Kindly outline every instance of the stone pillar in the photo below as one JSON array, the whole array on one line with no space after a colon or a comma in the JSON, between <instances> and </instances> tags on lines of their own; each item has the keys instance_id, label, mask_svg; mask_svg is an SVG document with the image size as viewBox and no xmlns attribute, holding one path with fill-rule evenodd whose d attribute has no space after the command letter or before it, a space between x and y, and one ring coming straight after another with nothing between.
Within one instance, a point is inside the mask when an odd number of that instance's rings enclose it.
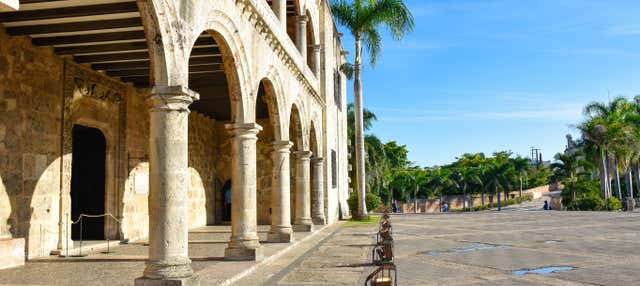
<instances>
[{"instance_id":1,"label":"stone pillar","mask_svg":"<svg viewBox=\"0 0 640 286\"><path fill-rule=\"evenodd\" d=\"M286 0L273 0L272 4L273 6L272 8L275 14L280 21L280 25L282 29L282 30L286 32L287 21L286 12Z\"/></svg>"},{"instance_id":2,"label":"stone pillar","mask_svg":"<svg viewBox=\"0 0 640 286\"><path fill-rule=\"evenodd\" d=\"M149 230L149 257L142 277L135 280L135 285L139 286L162 285L199 285L198 279L194 275L188 255L188 194L190 175L188 169L188 106L200 96L196 93L183 86L156 86L152 90L148 99L150 120L149 149Z\"/></svg>"},{"instance_id":3,"label":"stone pillar","mask_svg":"<svg viewBox=\"0 0 640 286\"><path fill-rule=\"evenodd\" d=\"M314 225L322 225L326 224L326 220L324 212L324 187L323 168L323 164L324 160L320 157L316 157L311 160L312 168L312 174L313 178L311 187L313 191L311 192L314 197L316 204L313 205L312 214L312 220Z\"/></svg>"},{"instance_id":4,"label":"stone pillar","mask_svg":"<svg viewBox=\"0 0 640 286\"><path fill-rule=\"evenodd\" d=\"M253 123L238 123L225 125L232 135L232 163L231 161L232 203L231 217L232 231L230 241L225 251L225 258L229 260L258 260L262 259L262 251L257 233L257 201L256 178L256 150L257 134L263 129L260 125Z\"/></svg>"},{"instance_id":5,"label":"stone pillar","mask_svg":"<svg viewBox=\"0 0 640 286\"><path fill-rule=\"evenodd\" d=\"M321 69L321 45L311 45L312 51L313 68L312 72L313 71L317 78L319 78Z\"/></svg>"},{"instance_id":6,"label":"stone pillar","mask_svg":"<svg viewBox=\"0 0 640 286\"><path fill-rule=\"evenodd\" d=\"M268 240L271 242L289 242L293 241L293 232L291 224L290 203L290 149L294 144L289 141L277 141L272 143L274 150L272 153L273 165L271 200L271 207L272 211L271 220L271 228L268 234Z\"/></svg>"},{"instance_id":7,"label":"stone pillar","mask_svg":"<svg viewBox=\"0 0 640 286\"><path fill-rule=\"evenodd\" d=\"M304 15L301 15L297 17L298 21L297 30L297 35L296 40L297 38L296 46L300 52L302 56L303 60L303 64L307 62L307 33L306 31L307 27L308 17Z\"/></svg>"},{"instance_id":8,"label":"stone pillar","mask_svg":"<svg viewBox=\"0 0 640 286\"><path fill-rule=\"evenodd\" d=\"M313 230L313 226L311 217L310 196L310 158L313 152L309 151L297 151L293 153L296 156L297 172L295 176L296 180L295 184L296 188L296 217L294 223L294 230L301 232L309 232Z\"/></svg>"}]
</instances>

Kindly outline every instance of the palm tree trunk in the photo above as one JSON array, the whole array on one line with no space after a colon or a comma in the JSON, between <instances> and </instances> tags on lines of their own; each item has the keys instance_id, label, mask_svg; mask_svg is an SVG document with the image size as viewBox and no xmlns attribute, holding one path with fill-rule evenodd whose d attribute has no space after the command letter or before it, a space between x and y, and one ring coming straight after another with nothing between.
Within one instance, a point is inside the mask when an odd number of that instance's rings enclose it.
<instances>
[{"instance_id":1,"label":"palm tree trunk","mask_svg":"<svg viewBox=\"0 0 640 286\"><path fill-rule=\"evenodd\" d=\"M522 197L523 193L523 183L522 176L521 174L519 178L520 184L519 198L520 197Z\"/></svg>"},{"instance_id":2,"label":"palm tree trunk","mask_svg":"<svg viewBox=\"0 0 640 286\"><path fill-rule=\"evenodd\" d=\"M627 197L629 198L633 198L633 179L632 172L631 168L627 168L626 174L627 180Z\"/></svg>"},{"instance_id":3,"label":"palm tree trunk","mask_svg":"<svg viewBox=\"0 0 640 286\"><path fill-rule=\"evenodd\" d=\"M414 195L414 213L417 213L417 198L418 188L416 185L416 189Z\"/></svg>"},{"instance_id":4,"label":"palm tree trunk","mask_svg":"<svg viewBox=\"0 0 640 286\"><path fill-rule=\"evenodd\" d=\"M640 163L636 164L636 190L639 194L640 196Z\"/></svg>"},{"instance_id":5,"label":"palm tree trunk","mask_svg":"<svg viewBox=\"0 0 640 286\"><path fill-rule=\"evenodd\" d=\"M463 211L466 211L467 203L467 199L466 190L463 190Z\"/></svg>"},{"instance_id":6,"label":"palm tree trunk","mask_svg":"<svg viewBox=\"0 0 640 286\"><path fill-rule=\"evenodd\" d=\"M481 194L481 199L483 207L485 204L485 193L484 190Z\"/></svg>"},{"instance_id":7,"label":"palm tree trunk","mask_svg":"<svg viewBox=\"0 0 640 286\"><path fill-rule=\"evenodd\" d=\"M501 192L498 191L498 187L496 184L495 188L497 195L498 211L501 211Z\"/></svg>"},{"instance_id":8,"label":"palm tree trunk","mask_svg":"<svg viewBox=\"0 0 640 286\"><path fill-rule=\"evenodd\" d=\"M615 180L617 191L617 195L618 199L622 200L621 185L620 180L620 176L619 172L618 163L617 159L614 160L615 174Z\"/></svg>"},{"instance_id":9,"label":"palm tree trunk","mask_svg":"<svg viewBox=\"0 0 640 286\"><path fill-rule=\"evenodd\" d=\"M357 185L358 203L358 214L359 218L363 218L367 216L367 210L365 198L366 194L365 183L364 137L362 88L361 81L361 41L359 35L356 35L355 48L356 52L354 70L354 98L355 132L355 138L356 144L355 148Z\"/></svg>"},{"instance_id":10,"label":"palm tree trunk","mask_svg":"<svg viewBox=\"0 0 640 286\"><path fill-rule=\"evenodd\" d=\"M607 199L608 198L610 194L610 190L609 185L608 183L609 179L607 168L607 158L606 153L602 147L601 150L601 154L600 171L601 169L600 175L601 187L603 194L603 199Z\"/></svg>"}]
</instances>

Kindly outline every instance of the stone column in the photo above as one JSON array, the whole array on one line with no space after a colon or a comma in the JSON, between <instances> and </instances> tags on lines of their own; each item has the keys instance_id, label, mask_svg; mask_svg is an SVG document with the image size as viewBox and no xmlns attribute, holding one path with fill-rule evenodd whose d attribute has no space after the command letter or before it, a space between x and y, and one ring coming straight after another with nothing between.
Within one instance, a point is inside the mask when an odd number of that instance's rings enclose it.
<instances>
[{"instance_id":1,"label":"stone column","mask_svg":"<svg viewBox=\"0 0 640 286\"><path fill-rule=\"evenodd\" d=\"M256 150L257 134L262 130L261 126L255 123L238 123L225 125L232 135L232 163L231 161L232 203L231 217L232 231L230 241L225 251L225 258L229 260L258 260L262 259L262 251L257 233L257 201L256 178Z\"/></svg>"},{"instance_id":2,"label":"stone column","mask_svg":"<svg viewBox=\"0 0 640 286\"><path fill-rule=\"evenodd\" d=\"M272 4L273 6L272 8L275 14L280 21L280 23L282 30L286 32L286 28L287 24L286 20L286 0L273 0Z\"/></svg>"},{"instance_id":3,"label":"stone column","mask_svg":"<svg viewBox=\"0 0 640 286\"><path fill-rule=\"evenodd\" d=\"M312 169L312 193L314 197L316 204L313 205L312 214L312 220L314 225L322 225L326 224L326 220L324 212L324 188L323 167L323 163L324 159L320 157L316 157L311 159Z\"/></svg>"},{"instance_id":4,"label":"stone column","mask_svg":"<svg viewBox=\"0 0 640 286\"><path fill-rule=\"evenodd\" d=\"M303 60L303 64L307 62L307 33L306 31L307 27L308 17L304 15L301 15L297 17L298 21L297 30L297 35L296 40L297 38L296 46L300 52L302 56Z\"/></svg>"},{"instance_id":5,"label":"stone column","mask_svg":"<svg viewBox=\"0 0 640 286\"><path fill-rule=\"evenodd\" d=\"M309 232L313 230L313 226L311 217L310 194L310 158L313 152L309 151L297 151L293 153L296 156L297 172L295 176L296 180L295 184L296 188L296 216L293 229L299 232Z\"/></svg>"},{"instance_id":6,"label":"stone column","mask_svg":"<svg viewBox=\"0 0 640 286\"><path fill-rule=\"evenodd\" d=\"M321 69L321 45L311 45L312 51L313 69L313 71L317 78L319 78Z\"/></svg>"},{"instance_id":7,"label":"stone column","mask_svg":"<svg viewBox=\"0 0 640 286\"><path fill-rule=\"evenodd\" d=\"M188 106L200 96L196 93L183 86L156 86L152 90L148 99L150 120L149 149L149 241L149 257L142 277L135 280L135 284L140 286L159 285L199 285L198 278L194 276L188 255L188 193L190 176L188 169Z\"/></svg>"},{"instance_id":8,"label":"stone column","mask_svg":"<svg viewBox=\"0 0 640 286\"><path fill-rule=\"evenodd\" d=\"M268 234L268 240L271 242L289 242L293 241L293 232L291 224L290 203L290 149L294 144L289 141L277 141L272 143L274 150L272 153L273 165L271 200L271 207L272 211L271 220L271 228Z\"/></svg>"}]
</instances>

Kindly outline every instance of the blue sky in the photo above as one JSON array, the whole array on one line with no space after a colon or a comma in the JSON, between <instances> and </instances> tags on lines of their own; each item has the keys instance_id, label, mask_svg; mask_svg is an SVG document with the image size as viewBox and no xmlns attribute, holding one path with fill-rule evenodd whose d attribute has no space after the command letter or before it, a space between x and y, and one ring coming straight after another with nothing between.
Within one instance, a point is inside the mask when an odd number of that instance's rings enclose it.
<instances>
[{"instance_id":1,"label":"blue sky","mask_svg":"<svg viewBox=\"0 0 640 286\"><path fill-rule=\"evenodd\" d=\"M386 34L383 50L374 70L368 65L363 68L364 106L377 114L378 120L371 131L385 141L395 140L408 146L410 160L423 166L448 163L464 152L491 152L499 150L511 150L517 154L528 155L530 146L540 147L546 160L564 149L566 133L577 133L571 126L582 120L582 107L593 100L605 101L618 95L632 96L640 93L640 3L633 1L548 0L544 1L440 0L404 0L415 16L415 31L396 43ZM352 63L353 40L347 30L339 27L345 34L343 44L350 53L349 59ZM350 81L347 91L351 103L353 87Z\"/></svg>"}]
</instances>

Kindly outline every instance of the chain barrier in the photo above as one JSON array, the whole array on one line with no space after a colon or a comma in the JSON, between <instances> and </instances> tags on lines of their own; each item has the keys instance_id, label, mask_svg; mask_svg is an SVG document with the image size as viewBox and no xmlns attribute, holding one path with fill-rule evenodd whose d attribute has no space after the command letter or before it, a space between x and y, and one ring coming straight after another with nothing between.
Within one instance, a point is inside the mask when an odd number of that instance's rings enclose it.
<instances>
[{"instance_id":1,"label":"chain barrier","mask_svg":"<svg viewBox=\"0 0 640 286\"><path fill-rule=\"evenodd\" d=\"M83 257L88 255L82 255L83 235L83 224L84 218L104 218L107 226L107 230L111 230L109 223L111 221L108 218L112 219L118 224L122 223L117 218L110 213L105 213L103 214L99 214L95 215L91 214L80 214L75 221L71 220L71 224L79 224L80 230L80 238L79 251L77 255L72 255L72 257ZM66 257L70 257L69 254L69 236L70 238L69 229L69 223L67 223L66 226ZM112 253L110 250L110 236L108 232L106 236L107 244L107 251L103 251L102 254L107 254ZM69 214L67 214L67 222L70 222L69 218Z\"/></svg>"}]
</instances>

